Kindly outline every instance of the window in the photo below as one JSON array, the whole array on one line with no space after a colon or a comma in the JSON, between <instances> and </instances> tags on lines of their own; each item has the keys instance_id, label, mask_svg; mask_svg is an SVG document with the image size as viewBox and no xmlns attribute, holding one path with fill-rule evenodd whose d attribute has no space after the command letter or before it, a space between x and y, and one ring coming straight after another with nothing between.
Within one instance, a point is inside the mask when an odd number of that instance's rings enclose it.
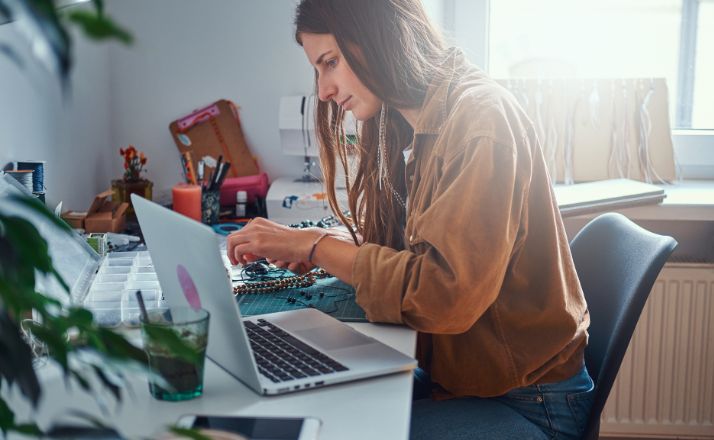
<instances>
[{"instance_id":1,"label":"window","mask_svg":"<svg viewBox=\"0 0 714 440\"><path fill-rule=\"evenodd\" d=\"M669 118L680 177L714 179L714 0L519 0L423 0L430 5L433 18L442 26L451 42L463 48L469 58L497 78L520 76L529 68L532 75L568 76L617 78L632 77L664 77L668 83Z\"/></svg>"},{"instance_id":2,"label":"window","mask_svg":"<svg viewBox=\"0 0 714 440\"><path fill-rule=\"evenodd\" d=\"M540 0L441 0L442 13L434 17L440 22L453 43L463 48L470 59L484 68L494 77L506 78L520 74L530 65L531 70L540 65L540 74L563 77L571 74L583 77L665 77L669 90L669 115L673 132L674 146L681 177L714 179L714 0ZM432 3L440 0L425 0Z\"/></svg>"},{"instance_id":3,"label":"window","mask_svg":"<svg viewBox=\"0 0 714 440\"><path fill-rule=\"evenodd\" d=\"M490 5L489 60L488 67L492 76L503 78L515 76L550 76L596 78L632 78L665 77L668 85L671 123L674 128L714 129L714 0L543 0L536 2L529 0L492 0Z\"/></svg>"}]
</instances>

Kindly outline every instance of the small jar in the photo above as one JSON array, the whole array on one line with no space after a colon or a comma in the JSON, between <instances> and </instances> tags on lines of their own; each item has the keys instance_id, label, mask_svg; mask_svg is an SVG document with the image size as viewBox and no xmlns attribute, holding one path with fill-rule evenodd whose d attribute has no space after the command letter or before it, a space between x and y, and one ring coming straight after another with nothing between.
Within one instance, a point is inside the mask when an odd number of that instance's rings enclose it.
<instances>
[{"instance_id":1,"label":"small jar","mask_svg":"<svg viewBox=\"0 0 714 440\"><path fill-rule=\"evenodd\" d=\"M237 191L236 196L235 216L239 218L246 216L247 198L247 191Z\"/></svg>"}]
</instances>

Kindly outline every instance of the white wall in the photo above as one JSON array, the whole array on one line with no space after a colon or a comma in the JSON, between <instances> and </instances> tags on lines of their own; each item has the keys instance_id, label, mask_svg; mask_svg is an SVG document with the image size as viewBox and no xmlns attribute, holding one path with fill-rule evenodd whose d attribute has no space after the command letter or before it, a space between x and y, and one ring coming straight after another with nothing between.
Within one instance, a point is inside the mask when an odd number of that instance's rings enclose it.
<instances>
[{"instance_id":1,"label":"white wall","mask_svg":"<svg viewBox=\"0 0 714 440\"><path fill-rule=\"evenodd\" d=\"M117 152L120 147L133 144L147 153L149 160L147 177L154 181L158 196L180 179L178 152L168 132L168 124L178 117L220 98L230 99L240 106L241 117L248 144L270 176L299 175L302 170L302 158L281 154L277 126L279 97L284 95L309 93L312 89L312 70L293 37L294 0L251 1L133 0L108 1L107 10L118 22L130 29L136 42L128 48L116 43L94 43L75 38L72 88L64 102L56 79L29 60L30 68L20 69L5 56L0 54L0 167L10 160L34 159L47 161L46 180L48 204L52 206L63 199L65 208L85 210L96 193L108 187L111 179L121 177L122 159ZM27 44L17 34L15 24L0 26L0 43L10 45L29 59Z\"/></svg>"},{"instance_id":2,"label":"white wall","mask_svg":"<svg viewBox=\"0 0 714 440\"><path fill-rule=\"evenodd\" d=\"M167 128L171 121L220 98L227 98L239 105L242 125L249 147L271 179L285 175L299 175L302 170L302 157L282 155L277 125L280 96L310 93L313 87L313 74L301 48L295 43L293 35L293 16L295 4L293 0L252 1L220 0L205 1L185 0L116 0L108 2L108 10L117 21L128 26L137 43L127 49L113 44L110 50L110 83L113 119L111 136L114 146L134 144L149 155L148 174L158 188L168 188L180 179L179 154Z\"/></svg>"},{"instance_id":3,"label":"white wall","mask_svg":"<svg viewBox=\"0 0 714 440\"><path fill-rule=\"evenodd\" d=\"M271 178L289 175L298 176L302 171L302 158L284 155L281 151L277 126L278 104L281 96L310 93L313 88L313 72L293 37L295 0L214 0L210 1L180 0L113 0L108 2L108 9L117 21L128 26L137 41L130 49L113 45L110 51L112 106L113 121L111 138L116 146L132 143L147 152L150 161L148 175L159 188L168 188L180 178L178 153L167 128L170 121L220 98L229 98L240 106L242 124L249 146ZM483 13L485 0L477 0L478 6L454 4L454 0L424 0L427 10L438 25L451 33L453 42L464 47L472 60L482 66L485 62L483 27L487 20ZM466 15L453 13L455 7L464 8ZM448 10L452 21L446 22Z\"/></svg>"},{"instance_id":4,"label":"white wall","mask_svg":"<svg viewBox=\"0 0 714 440\"><path fill-rule=\"evenodd\" d=\"M443 17L443 27L448 40L451 44L461 47L469 60L483 69L488 71L488 46L489 0L433 0L442 2L441 6Z\"/></svg>"},{"instance_id":5,"label":"white wall","mask_svg":"<svg viewBox=\"0 0 714 440\"><path fill-rule=\"evenodd\" d=\"M57 79L30 57L27 43L17 32L17 22L0 26L0 43L10 46L19 53L24 61L24 69L10 62L8 57L0 53L0 168L12 160L47 160L45 181L48 205L53 207L62 199L65 207L80 210L86 209L89 203L100 188L107 187L111 174L110 157L108 91L108 61L105 47L76 39L75 65L71 75L72 88L63 100Z\"/></svg>"},{"instance_id":6,"label":"white wall","mask_svg":"<svg viewBox=\"0 0 714 440\"><path fill-rule=\"evenodd\" d=\"M70 99L62 104L58 87L51 75L39 73L33 81L0 54L0 167L9 160L40 159L48 161L47 174L48 200L51 206L64 199L65 207L81 211L87 208L94 194L108 187L110 180L122 176L122 159L117 152L119 148L133 143L149 157L146 176L155 183L155 198L166 201L167 190L181 178L178 153L168 130L171 121L220 98L227 98L239 105L242 123L249 146L271 178L302 174L302 158L281 153L277 124L279 97L286 95L311 93L313 86L313 74L301 48L293 41L295 0L107 0L107 12L133 34L136 42L129 48L117 43L91 43L75 37L75 61ZM486 43L468 36L479 33L483 17L472 20L454 12L457 3L466 0L424 0L427 10L439 26L451 33L453 41L465 48L475 63L483 64L481 49ZM15 41L11 25L0 26L0 42Z\"/></svg>"}]
</instances>

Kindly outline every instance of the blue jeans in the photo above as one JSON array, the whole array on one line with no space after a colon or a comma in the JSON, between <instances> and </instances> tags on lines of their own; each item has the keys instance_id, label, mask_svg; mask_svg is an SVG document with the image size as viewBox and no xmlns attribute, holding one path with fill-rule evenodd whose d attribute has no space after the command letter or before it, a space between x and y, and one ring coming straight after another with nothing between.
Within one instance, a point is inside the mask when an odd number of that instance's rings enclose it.
<instances>
[{"instance_id":1,"label":"blue jeans","mask_svg":"<svg viewBox=\"0 0 714 440\"><path fill-rule=\"evenodd\" d=\"M583 436L592 403L594 384L584 366L575 376L560 382L534 385L514 389L501 396L490 398L480 398L476 397L437 401L425 397L432 386L424 370L416 369L415 374L410 436L411 439L545 439L577 439Z\"/></svg>"}]
</instances>

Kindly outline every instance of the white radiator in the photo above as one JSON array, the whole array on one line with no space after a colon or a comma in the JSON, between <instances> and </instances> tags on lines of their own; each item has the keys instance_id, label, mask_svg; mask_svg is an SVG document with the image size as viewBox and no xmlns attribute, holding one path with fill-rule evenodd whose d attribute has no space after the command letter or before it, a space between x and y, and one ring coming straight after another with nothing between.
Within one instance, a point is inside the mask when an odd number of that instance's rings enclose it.
<instances>
[{"instance_id":1,"label":"white radiator","mask_svg":"<svg viewBox=\"0 0 714 440\"><path fill-rule=\"evenodd\" d=\"M714 264L668 263L659 276L642 313L601 418L601 437L705 438L714 439Z\"/></svg>"}]
</instances>

